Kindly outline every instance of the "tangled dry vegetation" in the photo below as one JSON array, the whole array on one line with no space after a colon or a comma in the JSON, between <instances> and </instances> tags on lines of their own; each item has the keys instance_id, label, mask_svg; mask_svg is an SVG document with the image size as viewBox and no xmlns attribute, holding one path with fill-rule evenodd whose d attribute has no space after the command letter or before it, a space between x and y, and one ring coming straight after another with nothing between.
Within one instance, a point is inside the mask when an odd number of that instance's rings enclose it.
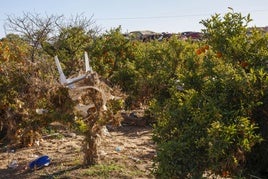
<instances>
[{"instance_id":1,"label":"tangled dry vegetation","mask_svg":"<svg viewBox=\"0 0 268 179\"><path fill-rule=\"evenodd\" d=\"M88 78L76 84L76 88L70 89L60 85L52 76L44 76L44 69L51 70L48 66L38 66L32 63L32 71L21 67L25 72L18 80L23 80L20 88L21 93L16 94L15 111L7 110L1 110L1 121L2 127L9 130L0 132L5 136L2 138L1 151L0 177L11 178L23 177L27 178L52 177L82 178L86 176L103 177L116 177L114 178L139 176L144 177L151 177L152 159L155 154L154 145L151 139L151 127L138 123L140 127L134 126L135 120L142 121L138 118L132 118L126 112L122 113L122 107L125 96L117 87L111 88L94 72L88 75ZM53 160L49 167L36 171L29 170L28 166L30 161L41 155L48 155ZM55 123L60 124L61 129L54 129ZM17 67L7 73L17 73ZM39 103L42 99L46 99L43 106ZM121 121L125 118L126 125L122 126ZM68 118L76 116L76 120L74 121L68 119ZM17 125L18 119L24 126ZM82 129L77 132L77 124ZM40 109L40 107L47 107L47 109ZM106 126L110 127L108 132ZM131 122L127 122L130 118ZM36 120L29 120L32 118Z\"/></svg>"},{"instance_id":2,"label":"tangled dry vegetation","mask_svg":"<svg viewBox=\"0 0 268 179\"><path fill-rule=\"evenodd\" d=\"M100 136L100 131L105 125L109 124L116 125L120 125L120 118L115 117L119 111L123 106L120 106L121 101L124 100L124 96L120 95L120 91L112 89L102 81L100 79L97 73L93 72L88 75L86 79L82 81L82 83L76 85L75 89L70 89L70 95L74 101L78 102L77 110L78 114L84 113L82 121L86 127L84 134L85 138L83 143L84 159L84 165L92 165L96 164L98 160L97 147L98 140L98 136Z\"/></svg>"}]
</instances>

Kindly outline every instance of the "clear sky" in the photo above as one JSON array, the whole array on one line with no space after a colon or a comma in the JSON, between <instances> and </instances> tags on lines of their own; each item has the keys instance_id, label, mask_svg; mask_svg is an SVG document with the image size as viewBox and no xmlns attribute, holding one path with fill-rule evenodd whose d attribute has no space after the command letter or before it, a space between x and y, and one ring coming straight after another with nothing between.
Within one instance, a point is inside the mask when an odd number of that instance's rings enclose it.
<instances>
[{"instance_id":1,"label":"clear sky","mask_svg":"<svg viewBox=\"0 0 268 179\"><path fill-rule=\"evenodd\" d=\"M262 27L263 26L268 26L268 0L2 0L0 8L0 38L5 36L4 24L8 15L22 16L23 12L31 12L50 15L63 15L66 17L74 16L78 14L82 14L87 17L93 17L97 25L101 27L104 31L121 25L123 32L128 32L136 30L151 30L157 32L169 32L200 31L203 27L199 22L203 19L209 18L216 13L224 14L230 11L227 7L232 7L235 12L240 12L245 16L249 13L254 21L250 24Z\"/></svg>"}]
</instances>

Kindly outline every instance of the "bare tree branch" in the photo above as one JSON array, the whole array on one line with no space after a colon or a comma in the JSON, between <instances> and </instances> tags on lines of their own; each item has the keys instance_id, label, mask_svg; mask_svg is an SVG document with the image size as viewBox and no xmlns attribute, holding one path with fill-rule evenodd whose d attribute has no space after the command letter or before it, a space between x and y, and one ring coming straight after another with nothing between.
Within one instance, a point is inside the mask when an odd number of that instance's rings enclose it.
<instances>
[{"instance_id":1,"label":"bare tree branch","mask_svg":"<svg viewBox=\"0 0 268 179\"><path fill-rule=\"evenodd\" d=\"M96 24L95 26L95 22L93 18L93 14L92 16L88 18L89 17L84 16L83 12L82 14L77 14L72 16L64 22L59 26L61 30L62 29L76 27L78 27L85 30L85 32L89 35L96 35L100 30L100 29Z\"/></svg>"},{"instance_id":2,"label":"bare tree branch","mask_svg":"<svg viewBox=\"0 0 268 179\"><path fill-rule=\"evenodd\" d=\"M57 22L61 20L64 16L57 16L53 15L49 16L47 15L44 17L37 13L25 13L24 11L23 16L19 17L12 15L8 15L7 20L7 22L5 26L6 31L17 33L25 37L25 38L29 43L32 47L31 52L31 61L35 61L35 55L42 42L48 39L50 34L57 29Z\"/></svg>"}]
</instances>

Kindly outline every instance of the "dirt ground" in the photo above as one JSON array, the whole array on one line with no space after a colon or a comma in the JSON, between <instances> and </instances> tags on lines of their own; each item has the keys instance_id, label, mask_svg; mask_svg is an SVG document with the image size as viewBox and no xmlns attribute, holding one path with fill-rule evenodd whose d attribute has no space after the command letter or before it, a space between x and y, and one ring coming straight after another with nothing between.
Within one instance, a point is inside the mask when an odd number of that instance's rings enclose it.
<instances>
[{"instance_id":1,"label":"dirt ground","mask_svg":"<svg viewBox=\"0 0 268 179\"><path fill-rule=\"evenodd\" d=\"M61 129L50 135L44 136L42 140L34 146L25 148L15 149L5 147L1 148L0 159L0 178L7 179L18 178L28 178L32 179L37 178L115 178L154 178L152 174L152 169L153 159L155 155L155 145L151 139L152 135L152 128L149 126L144 126L122 125L121 127L113 128L108 126L104 128L102 136L100 137L99 156L99 164L85 168L81 165L83 161L83 154L81 151L83 136ZM49 166L36 170L30 170L28 166L31 161L42 155L48 155L52 161ZM11 166L12 162L16 165Z\"/></svg>"}]
</instances>

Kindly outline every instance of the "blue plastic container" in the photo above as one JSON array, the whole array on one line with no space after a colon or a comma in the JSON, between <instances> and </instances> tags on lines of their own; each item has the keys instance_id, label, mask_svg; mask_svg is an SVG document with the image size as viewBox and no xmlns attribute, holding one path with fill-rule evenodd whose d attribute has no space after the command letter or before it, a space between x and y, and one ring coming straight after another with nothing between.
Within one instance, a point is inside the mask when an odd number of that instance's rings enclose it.
<instances>
[{"instance_id":1,"label":"blue plastic container","mask_svg":"<svg viewBox=\"0 0 268 179\"><path fill-rule=\"evenodd\" d=\"M47 155L43 155L45 156L42 156L38 158L31 162L30 161L29 168L33 170L34 169L39 169L41 168L49 165L51 161L49 157Z\"/></svg>"}]
</instances>

